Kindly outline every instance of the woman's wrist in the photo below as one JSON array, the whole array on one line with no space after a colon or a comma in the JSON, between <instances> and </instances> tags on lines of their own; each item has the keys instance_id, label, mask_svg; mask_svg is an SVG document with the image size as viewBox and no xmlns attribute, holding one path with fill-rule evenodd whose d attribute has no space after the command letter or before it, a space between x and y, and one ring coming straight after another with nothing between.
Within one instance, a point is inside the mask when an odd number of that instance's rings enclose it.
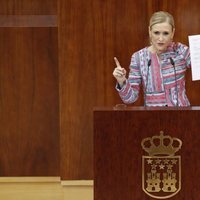
<instances>
[{"instance_id":1,"label":"woman's wrist","mask_svg":"<svg viewBox=\"0 0 200 200\"><path fill-rule=\"evenodd\" d=\"M119 81L121 82L118 82L119 87L122 88L126 83L126 78L123 82Z\"/></svg>"}]
</instances>

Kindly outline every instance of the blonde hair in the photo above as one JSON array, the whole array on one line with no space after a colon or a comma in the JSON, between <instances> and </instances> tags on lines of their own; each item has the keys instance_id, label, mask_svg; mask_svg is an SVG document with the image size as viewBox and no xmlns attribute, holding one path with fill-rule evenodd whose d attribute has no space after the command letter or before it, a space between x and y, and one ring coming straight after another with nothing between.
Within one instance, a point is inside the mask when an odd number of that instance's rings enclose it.
<instances>
[{"instance_id":1,"label":"blonde hair","mask_svg":"<svg viewBox=\"0 0 200 200\"><path fill-rule=\"evenodd\" d=\"M174 20L173 16L169 13L164 11L159 11L157 12L156 12L152 15L150 19L149 24L150 29L151 29L153 25L160 23L164 23L165 22L169 23L172 27L173 30L175 27Z\"/></svg>"}]
</instances>

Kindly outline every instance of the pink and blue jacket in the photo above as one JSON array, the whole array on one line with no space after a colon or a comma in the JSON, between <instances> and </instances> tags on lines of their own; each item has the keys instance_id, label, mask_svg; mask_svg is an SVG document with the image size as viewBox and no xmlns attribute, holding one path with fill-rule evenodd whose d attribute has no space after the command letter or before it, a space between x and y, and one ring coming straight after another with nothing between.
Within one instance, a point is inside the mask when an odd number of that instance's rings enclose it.
<instances>
[{"instance_id":1,"label":"pink and blue jacket","mask_svg":"<svg viewBox=\"0 0 200 200\"><path fill-rule=\"evenodd\" d=\"M188 99L186 94L185 83L185 73L188 67L190 69L190 53L188 47L180 43L173 43L168 47L167 51L159 55L159 59L156 54L151 53L148 49L148 46L134 53L131 58L130 69L127 81L122 88L116 87L123 102L127 104L133 103L138 99L141 83L143 87L144 99L144 104L147 106L190 106L190 103Z\"/></svg>"}]
</instances>

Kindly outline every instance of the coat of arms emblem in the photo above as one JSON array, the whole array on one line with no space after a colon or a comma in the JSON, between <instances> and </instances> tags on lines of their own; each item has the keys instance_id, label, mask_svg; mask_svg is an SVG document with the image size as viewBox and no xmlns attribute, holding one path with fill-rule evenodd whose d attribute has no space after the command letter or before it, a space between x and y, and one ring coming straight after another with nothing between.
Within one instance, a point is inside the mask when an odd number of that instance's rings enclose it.
<instances>
[{"instance_id":1,"label":"coat of arms emblem","mask_svg":"<svg viewBox=\"0 0 200 200\"><path fill-rule=\"evenodd\" d=\"M149 196L156 199L166 199L172 197L178 193L181 189L181 156L174 154L180 149L182 145L182 141L177 138L173 138L168 135L164 135L163 131L161 130L160 135L156 135L152 137L144 138L141 143L143 150L149 154L146 156L142 156L142 188L145 193Z\"/></svg>"}]
</instances>

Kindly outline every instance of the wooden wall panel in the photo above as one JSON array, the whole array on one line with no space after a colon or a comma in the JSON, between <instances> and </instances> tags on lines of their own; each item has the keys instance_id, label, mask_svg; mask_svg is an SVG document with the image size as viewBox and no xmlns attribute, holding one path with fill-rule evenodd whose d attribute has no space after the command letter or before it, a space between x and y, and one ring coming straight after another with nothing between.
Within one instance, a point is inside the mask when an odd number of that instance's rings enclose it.
<instances>
[{"instance_id":1,"label":"wooden wall panel","mask_svg":"<svg viewBox=\"0 0 200 200\"><path fill-rule=\"evenodd\" d=\"M55 22L57 10L57 1L9 1L1 1L0 14L0 48L0 147L0 176L59 176L60 171L59 164L59 95L58 72L58 50L57 25Z\"/></svg>"},{"instance_id":2,"label":"wooden wall panel","mask_svg":"<svg viewBox=\"0 0 200 200\"><path fill-rule=\"evenodd\" d=\"M0 62L0 146L0 176L14 176L25 175L29 176L36 175L59 175L59 136L58 91L57 50L57 30L54 28L2 28L0 30L0 53L1 57Z\"/></svg>"},{"instance_id":3,"label":"wooden wall panel","mask_svg":"<svg viewBox=\"0 0 200 200\"><path fill-rule=\"evenodd\" d=\"M133 1L129 0L123 1L116 1L112 0L104 1L99 0L93 1L80 1L60 0L59 11L59 46L60 50L59 54L60 82L60 104L61 146L61 175L62 179L93 179L93 170L92 166L93 160L93 143L92 112L94 106L102 105L106 106L110 105L114 105L121 102L115 90L115 81L112 76L112 72L115 66L113 59L114 55L118 57L122 65L127 68L129 64L131 55L135 50L140 48L144 45L147 38L146 6L145 2Z\"/></svg>"}]
</instances>

